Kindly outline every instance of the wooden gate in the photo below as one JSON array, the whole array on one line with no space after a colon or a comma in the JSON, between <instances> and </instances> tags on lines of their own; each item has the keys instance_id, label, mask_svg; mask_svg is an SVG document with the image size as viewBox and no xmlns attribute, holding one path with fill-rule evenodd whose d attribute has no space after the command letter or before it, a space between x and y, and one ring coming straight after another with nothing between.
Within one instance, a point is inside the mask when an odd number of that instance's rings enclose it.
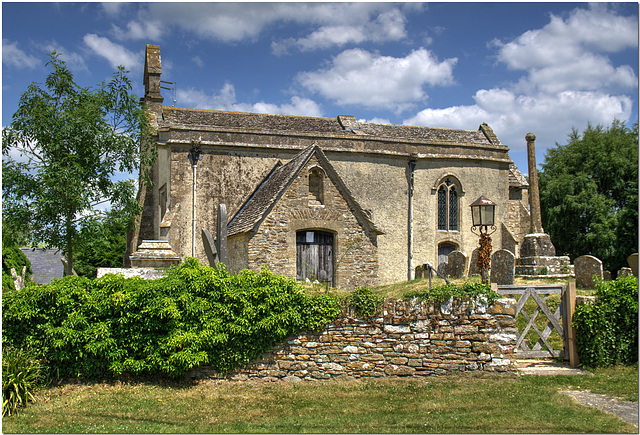
<instances>
[{"instance_id":1,"label":"wooden gate","mask_svg":"<svg viewBox=\"0 0 640 435\"><path fill-rule=\"evenodd\" d=\"M570 293L575 295L575 290L569 293L567 284L559 284L543 285L539 284L525 285L494 285L493 289L500 294L517 299L516 310L516 323L518 327L517 340L517 355L521 358L531 358L562 357L569 360L569 336L571 315L574 305L571 301ZM550 299L551 295L559 295L559 297L554 297Z\"/></svg>"},{"instance_id":2,"label":"wooden gate","mask_svg":"<svg viewBox=\"0 0 640 435\"><path fill-rule=\"evenodd\" d=\"M332 286L334 285L334 274L333 253L334 237L332 233L321 231L314 231L309 230L297 232L296 238L297 260L297 279L314 281L325 282Z\"/></svg>"}]
</instances>

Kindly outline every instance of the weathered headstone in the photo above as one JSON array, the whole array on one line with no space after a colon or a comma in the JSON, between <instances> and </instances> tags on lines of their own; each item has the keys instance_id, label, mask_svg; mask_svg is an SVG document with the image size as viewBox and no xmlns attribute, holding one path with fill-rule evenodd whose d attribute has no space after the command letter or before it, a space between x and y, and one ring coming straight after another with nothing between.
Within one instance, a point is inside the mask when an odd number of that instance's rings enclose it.
<instances>
[{"instance_id":1,"label":"weathered headstone","mask_svg":"<svg viewBox=\"0 0 640 435\"><path fill-rule=\"evenodd\" d=\"M638 277L638 272L639 260L638 253L635 253L630 255L627 259L629 266L632 270L634 276Z\"/></svg>"},{"instance_id":2,"label":"weathered headstone","mask_svg":"<svg viewBox=\"0 0 640 435\"><path fill-rule=\"evenodd\" d=\"M594 288L594 277L601 280L603 277L603 270L602 261L597 258L590 255L585 255L575 259L574 264L576 283L585 288Z\"/></svg>"},{"instance_id":3,"label":"weathered headstone","mask_svg":"<svg viewBox=\"0 0 640 435\"><path fill-rule=\"evenodd\" d=\"M515 255L510 251L505 249L501 249L492 254L491 259L491 275L490 282L502 285L514 283L515 271Z\"/></svg>"},{"instance_id":4,"label":"weathered headstone","mask_svg":"<svg viewBox=\"0 0 640 435\"><path fill-rule=\"evenodd\" d=\"M452 251L448 256L448 261L446 269L448 276L452 278L460 278L464 276L466 271L467 256L463 252L459 251Z\"/></svg>"},{"instance_id":5,"label":"weathered headstone","mask_svg":"<svg viewBox=\"0 0 640 435\"><path fill-rule=\"evenodd\" d=\"M168 241L164 240L143 240L134 253L130 256L131 268L167 268L179 264L181 260L181 257L173 251Z\"/></svg>"},{"instance_id":6,"label":"weathered headstone","mask_svg":"<svg viewBox=\"0 0 640 435\"><path fill-rule=\"evenodd\" d=\"M425 273L424 269L422 265L418 266L416 266L415 271L415 279L421 279L425 277Z\"/></svg>"},{"instance_id":7,"label":"weathered headstone","mask_svg":"<svg viewBox=\"0 0 640 435\"><path fill-rule=\"evenodd\" d=\"M210 266L214 267L217 262L217 252L214 239L213 238L207 229L202 229L201 234L202 239L205 252Z\"/></svg>"},{"instance_id":8,"label":"weathered headstone","mask_svg":"<svg viewBox=\"0 0 640 435\"><path fill-rule=\"evenodd\" d=\"M603 277L605 281L611 281L612 277L612 273L610 271L606 270L604 270L603 273Z\"/></svg>"},{"instance_id":9,"label":"weathered headstone","mask_svg":"<svg viewBox=\"0 0 640 435\"><path fill-rule=\"evenodd\" d=\"M618 271L617 277L628 276L632 276L633 274L632 268L624 267Z\"/></svg>"},{"instance_id":10,"label":"weathered headstone","mask_svg":"<svg viewBox=\"0 0 640 435\"><path fill-rule=\"evenodd\" d=\"M217 220L216 245L218 260L228 266L227 231L227 219L226 204L218 204Z\"/></svg>"},{"instance_id":11,"label":"weathered headstone","mask_svg":"<svg viewBox=\"0 0 640 435\"><path fill-rule=\"evenodd\" d=\"M472 251L471 259L469 265L469 270L468 275L470 276L475 275L479 275L480 271L477 265L479 252L479 248L475 248L473 252Z\"/></svg>"}]
</instances>

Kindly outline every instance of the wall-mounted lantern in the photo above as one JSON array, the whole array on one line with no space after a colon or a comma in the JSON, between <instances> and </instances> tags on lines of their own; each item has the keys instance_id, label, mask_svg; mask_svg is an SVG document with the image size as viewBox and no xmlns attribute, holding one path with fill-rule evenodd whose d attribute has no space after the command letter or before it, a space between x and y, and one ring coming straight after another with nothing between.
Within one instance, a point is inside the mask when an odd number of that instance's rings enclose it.
<instances>
[{"instance_id":1,"label":"wall-mounted lantern","mask_svg":"<svg viewBox=\"0 0 640 435\"><path fill-rule=\"evenodd\" d=\"M484 284L488 283L488 275L492 248L490 235L496 231L495 220L495 203L483 196L471 204L472 221L473 225L471 231L478 234L480 236L478 257L477 264L481 272L482 281Z\"/></svg>"}]
</instances>

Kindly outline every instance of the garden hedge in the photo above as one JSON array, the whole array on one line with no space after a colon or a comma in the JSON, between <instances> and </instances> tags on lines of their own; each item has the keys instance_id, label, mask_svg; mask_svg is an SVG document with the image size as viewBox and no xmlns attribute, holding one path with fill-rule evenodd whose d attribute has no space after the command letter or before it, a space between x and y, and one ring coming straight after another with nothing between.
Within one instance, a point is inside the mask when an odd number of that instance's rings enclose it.
<instances>
[{"instance_id":1,"label":"garden hedge","mask_svg":"<svg viewBox=\"0 0 640 435\"><path fill-rule=\"evenodd\" d=\"M574 311L573 324L577 331L576 341L579 357L583 365L589 367L600 367L618 364L637 364L638 358L638 279L633 276L625 276L612 281L605 282L601 281L596 283L596 295L594 303L578 305Z\"/></svg>"},{"instance_id":2,"label":"garden hedge","mask_svg":"<svg viewBox=\"0 0 640 435\"><path fill-rule=\"evenodd\" d=\"M338 299L328 295L308 297L294 280L272 273L266 268L258 273L246 270L232 277L225 269L202 266L195 258L188 258L179 266L169 269L165 278L152 281L110 274L95 280L71 275L43 286L31 285L20 291L3 295L3 344L17 348L38 349L47 366L49 378L76 377L99 377L125 374L159 374L176 378L194 367L205 364L222 373L230 371L252 360L294 332L304 329L320 330L341 312Z\"/></svg>"}]
</instances>

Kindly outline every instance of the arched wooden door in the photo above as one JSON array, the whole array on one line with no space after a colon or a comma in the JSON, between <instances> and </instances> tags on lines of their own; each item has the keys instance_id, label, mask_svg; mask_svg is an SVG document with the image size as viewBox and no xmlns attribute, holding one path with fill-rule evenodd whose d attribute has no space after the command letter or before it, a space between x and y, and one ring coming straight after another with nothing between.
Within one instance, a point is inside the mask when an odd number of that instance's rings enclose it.
<instances>
[{"instance_id":1,"label":"arched wooden door","mask_svg":"<svg viewBox=\"0 0 640 435\"><path fill-rule=\"evenodd\" d=\"M313 230L297 231L296 237L297 259L297 279L314 281L325 282L332 286L334 285L334 235L328 232Z\"/></svg>"}]
</instances>

